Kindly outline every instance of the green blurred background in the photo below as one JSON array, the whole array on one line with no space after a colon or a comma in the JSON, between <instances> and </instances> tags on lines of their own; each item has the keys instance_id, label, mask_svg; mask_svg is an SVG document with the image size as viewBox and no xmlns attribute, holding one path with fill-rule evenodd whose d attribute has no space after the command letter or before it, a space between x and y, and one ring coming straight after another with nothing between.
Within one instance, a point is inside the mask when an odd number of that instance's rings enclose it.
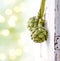
<instances>
[{"instance_id":1,"label":"green blurred background","mask_svg":"<svg viewBox=\"0 0 60 61\"><path fill-rule=\"evenodd\" d=\"M24 32L25 29L24 24L24 14L21 9L22 7L23 2L24 4L24 0L0 0L0 61L19 61L23 51L22 47L18 45L18 41L20 40L20 35L23 31Z\"/></svg>"}]
</instances>

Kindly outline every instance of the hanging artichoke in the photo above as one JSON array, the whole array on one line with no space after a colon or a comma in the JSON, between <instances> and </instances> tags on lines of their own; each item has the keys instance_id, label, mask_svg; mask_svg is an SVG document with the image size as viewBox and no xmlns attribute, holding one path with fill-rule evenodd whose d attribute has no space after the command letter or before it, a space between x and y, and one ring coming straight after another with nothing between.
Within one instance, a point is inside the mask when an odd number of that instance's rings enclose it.
<instances>
[{"instance_id":1,"label":"hanging artichoke","mask_svg":"<svg viewBox=\"0 0 60 61\"><path fill-rule=\"evenodd\" d=\"M46 39L47 41L48 35L48 30L46 30L45 25L45 19L41 18L43 17L44 10L45 0L42 0L42 2L41 7L39 11L38 16L31 17L28 22L28 27L31 32L31 38L34 42L41 43L45 41Z\"/></svg>"}]
</instances>

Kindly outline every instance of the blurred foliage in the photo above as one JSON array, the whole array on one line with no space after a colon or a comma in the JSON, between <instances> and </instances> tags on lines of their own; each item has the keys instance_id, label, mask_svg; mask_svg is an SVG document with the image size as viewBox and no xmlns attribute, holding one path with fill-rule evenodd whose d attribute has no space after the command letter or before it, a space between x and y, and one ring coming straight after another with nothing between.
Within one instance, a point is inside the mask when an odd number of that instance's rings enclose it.
<instances>
[{"instance_id":1,"label":"blurred foliage","mask_svg":"<svg viewBox=\"0 0 60 61\"><path fill-rule=\"evenodd\" d=\"M1 1L1 0L0 1L1 4L0 4L0 50L2 50L3 51L4 50L6 52L8 49L7 49L7 46L8 48L13 47L14 48L14 45L16 45L17 46L17 42L18 42L19 36L21 32L23 32L26 29L24 28L24 24L23 23L24 22L24 14L20 11L20 7L19 7L21 3L24 2L25 0L16 0L16 2L14 4L12 4L13 1L15 0L11 0L11 1L9 0L10 2L8 5L7 4L5 5L3 3L9 3L7 2L8 0L5 1L4 0ZM11 60L11 59L7 58L7 60L6 61L19 61L21 56L17 56L15 60ZM16 16L16 18L13 17L13 18L11 19L11 16ZM0 61L2 61L2 59L0 59ZM16 18L18 19L15 21ZM4 47L4 49L2 48L1 47ZM7 10L7 13L6 10ZM11 21L9 22L9 21ZM11 3L11 4L10 4ZM15 8L16 7L16 8ZM4 49L5 49L5 50ZM7 53L8 54L8 53ZM8 57L8 56L7 57ZM5 60L4 61L5 61Z\"/></svg>"}]
</instances>

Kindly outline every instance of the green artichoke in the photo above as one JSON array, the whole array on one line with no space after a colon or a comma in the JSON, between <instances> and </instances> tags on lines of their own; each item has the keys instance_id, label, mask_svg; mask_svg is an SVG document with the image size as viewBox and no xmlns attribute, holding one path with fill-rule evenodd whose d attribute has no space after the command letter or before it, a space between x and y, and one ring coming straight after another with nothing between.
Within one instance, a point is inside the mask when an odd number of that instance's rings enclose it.
<instances>
[{"instance_id":1,"label":"green artichoke","mask_svg":"<svg viewBox=\"0 0 60 61\"><path fill-rule=\"evenodd\" d=\"M45 29L45 19L43 19L44 11L45 4L45 0L42 0L41 7L38 13L38 16L31 17L28 21L28 27L31 32L31 38L34 42L41 43L45 41L46 39L47 41L48 35L48 30Z\"/></svg>"},{"instance_id":2,"label":"green artichoke","mask_svg":"<svg viewBox=\"0 0 60 61\"><path fill-rule=\"evenodd\" d=\"M37 25L37 18L35 17L33 17L29 19L28 22L28 27L31 32Z\"/></svg>"},{"instance_id":3,"label":"green artichoke","mask_svg":"<svg viewBox=\"0 0 60 61\"><path fill-rule=\"evenodd\" d=\"M45 41L46 39L47 41L48 31L43 27L37 27L32 31L31 38L34 42L40 43Z\"/></svg>"}]
</instances>

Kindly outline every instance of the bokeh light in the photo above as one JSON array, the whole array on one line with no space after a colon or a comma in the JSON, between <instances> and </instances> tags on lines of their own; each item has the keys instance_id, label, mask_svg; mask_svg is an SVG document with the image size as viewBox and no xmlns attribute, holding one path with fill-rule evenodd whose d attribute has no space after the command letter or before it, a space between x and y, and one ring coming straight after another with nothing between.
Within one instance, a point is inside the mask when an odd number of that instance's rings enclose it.
<instances>
[{"instance_id":1,"label":"bokeh light","mask_svg":"<svg viewBox=\"0 0 60 61\"><path fill-rule=\"evenodd\" d=\"M0 55L0 61L5 61L7 59L6 54L1 52Z\"/></svg>"},{"instance_id":2,"label":"bokeh light","mask_svg":"<svg viewBox=\"0 0 60 61\"><path fill-rule=\"evenodd\" d=\"M12 15L12 10L10 9L6 9L5 14L8 15Z\"/></svg>"},{"instance_id":3,"label":"bokeh light","mask_svg":"<svg viewBox=\"0 0 60 61\"><path fill-rule=\"evenodd\" d=\"M8 29L5 29L1 31L1 35L6 36L8 36L10 32L9 31Z\"/></svg>"},{"instance_id":4,"label":"bokeh light","mask_svg":"<svg viewBox=\"0 0 60 61\"><path fill-rule=\"evenodd\" d=\"M13 8L13 9L15 13L19 13L20 11L20 7L16 6Z\"/></svg>"},{"instance_id":5,"label":"bokeh light","mask_svg":"<svg viewBox=\"0 0 60 61\"><path fill-rule=\"evenodd\" d=\"M0 23L6 22L5 21L5 20L4 16L0 15Z\"/></svg>"},{"instance_id":6,"label":"bokeh light","mask_svg":"<svg viewBox=\"0 0 60 61\"><path fill-rule=\"evenodd\" d=\"M10 49L8 52L8 56L10 60L15 60L16 58L16 51L14 49Z\"/></svg>"},{"instance_id":7,"label":"bokeh light","mask_svg":"<svg viewBox=\"0 0 60 61\"><path fill-rule=\"evenodd\" d=\"M8 21L8 25L11 27L15 27L16 26L16 22L17 18L16 16L11 16Z\"/></svg>"},{"instance_id":8,"label":"bokeh light","mask_svg":"<svg viewBox=\"0 0 60 61\"><path fill-rule=\"evenodd\" d=\"M22 55L22 49L20 48L14 48L16 49L13 48L11 49L9 49L8 53L8 57L10 60L14 60L18 57Z\"/></svg>"}]
</instances>

